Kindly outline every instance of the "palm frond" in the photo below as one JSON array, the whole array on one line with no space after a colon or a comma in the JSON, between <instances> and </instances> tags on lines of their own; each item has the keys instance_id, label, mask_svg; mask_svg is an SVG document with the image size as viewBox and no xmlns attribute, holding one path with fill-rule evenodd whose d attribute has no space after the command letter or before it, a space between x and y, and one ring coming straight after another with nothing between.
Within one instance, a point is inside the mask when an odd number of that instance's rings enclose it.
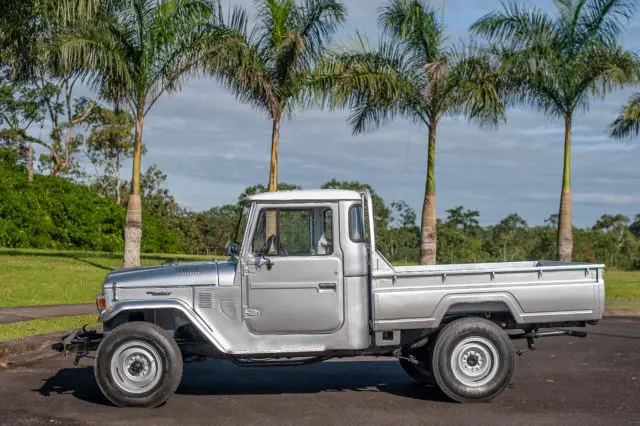
<instances>
[{"instance_id":1,"label":"palm frond","mask_svg":"<svg viewBox=\"0 0 640 426\"><path fill-rule=\"evenodd\" d=\"M436 62L440 59L443 40L443 23L438 21L436 10L422 0L392 0L385 6L379 9L379 24L383 31L391 37L406 44L406 53L410 54L414 63L423 65L429 63Z\"/></svg>"},{"instance_id":2,"label":"palm frond","mask_svg":"<svg viewBox=\"0 0 640 426\"><path fill-rule=\"evenodd\" d=\"M437 101L443 104L438 108L441 112L454 115L460 114L482 126L497 126L506 122L505 105L503 101L507 95L510 81L505 78L499 58L490 51L476 46L471 41L466 45L462 44L454 47L450 54L450 67L437 94Z\"/></svg>"},{"instance_id":3,"label":"palm frond","mask_svg":"<svg viewBox=\"0 0 640 426\"><path fill-rule=\"evenodd\" d=\"M611 137L618 139L637 137L640 135L640 93L635 93L624 106L620 113L613 123L610 126L610 131Z\"/></svg>"},{"instance_id":4,"label":"palm frond","mask_svg":"<svg viewBox=\"0 0 640 426\"><path fill-rule=\"evenodd\" d=\"M340 1L334 0L305 0L301 7L295 9L296 30L300 35L304 42L308 60L313 61L322 53L330 39L334 34L340 25L343 24L346 18L346 8Z\"/></svg>"},{"instance_id":5,"label":"palm frond","mask_svg":"<svg viewBox=\"0 0 640 426\"><path fill-rule=\"evenodd\" d=\"M376 48L365 38L357 34L350 45L335 50L315 67L312 87L322 99L322 103L333 108L349 108L351 112L349 119L353 132L357 133L377 128L397 116L402 116L423 121L426 115L420 90L414 83L413 69L408 67L397 42L387 39L381 39Z\"/></svg>"},{"instance_id":6,"label":"palm frond","mask_svg":"<svg viewBox=\"0 0 640 426\"><path fill-rule=\"evenodd\" d=\"M579 24L582 31L582 37L581 42L591 41L595 43L603 43L608 44L615 43L618 37L628 23L638 6L637 0L589 0L586 9L579 19Z\"/></svg>"},{"instance_id":7,"label":"palm frond","mask_svg":"<svg viewBox=\"0 0 640 426\"><path fill-rule=\"evenodd\" d=\"M524 48L541 44L548 44L554 41L558 25L551 17L536 8L526 9L515 0L502 3L504 10L491 12L478 19L471 27L471 31L475 34L510 45L515 48Z\"/></svg>"}]
</instances>

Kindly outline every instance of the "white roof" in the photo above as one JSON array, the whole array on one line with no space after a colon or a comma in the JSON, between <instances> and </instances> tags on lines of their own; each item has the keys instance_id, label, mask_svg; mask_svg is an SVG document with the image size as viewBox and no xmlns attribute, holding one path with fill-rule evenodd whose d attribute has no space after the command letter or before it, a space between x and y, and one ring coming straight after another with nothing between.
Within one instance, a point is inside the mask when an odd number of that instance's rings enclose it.
<instances>
[{"instance_id":1,"label":"white roof","mask_svg":"<svg viewBox=\"0 0 640 426\"><path fill-rule=\"evenodd\" d=\"M324 201L347 200L360 200L361 197L359 192L351 190L327 189L316 189L314 190L293 190L270 192L261 193L247 197L250 201Z\"/></svg>"}]
</instances>

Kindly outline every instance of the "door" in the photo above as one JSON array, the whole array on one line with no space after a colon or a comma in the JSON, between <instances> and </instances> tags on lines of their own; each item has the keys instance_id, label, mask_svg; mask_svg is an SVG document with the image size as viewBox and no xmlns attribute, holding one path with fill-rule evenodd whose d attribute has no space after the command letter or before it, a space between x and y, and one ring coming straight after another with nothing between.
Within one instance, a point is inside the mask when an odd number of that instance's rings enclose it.
<instances>
[{"instance_id":1,"label":"door","mask_svg":"<svg viewBox=\"0 0 640 426\"><path fill-rule=\"evenodd\" d=\"M253 332L260 334L284 334L333 333L341 328L344 318L342 256L338 245L334 246L336 227L332 226L337 218L337 207L329 204L298 208L262 208L259 213L252 240L252 247L246 257L247 272L245 282L247 299L244 315L248 328Z\"/></svg>"}]
</instances>

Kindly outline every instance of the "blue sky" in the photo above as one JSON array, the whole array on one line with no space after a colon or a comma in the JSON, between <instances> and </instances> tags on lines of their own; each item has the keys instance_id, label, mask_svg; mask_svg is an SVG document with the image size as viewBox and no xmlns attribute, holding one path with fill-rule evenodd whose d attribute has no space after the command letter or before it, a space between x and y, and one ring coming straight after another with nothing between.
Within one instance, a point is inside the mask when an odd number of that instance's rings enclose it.
<instances>
[{"instance_id":1,"label":"blue sky","mask_svg":"<svg viewBox=\"0 0 640 426\"><path fill-rule=\"evenodd\" d=\"M198 80L187 84L182 92L162 99L153 109L146 120L144 139L149 151L143 158L143 169L154 163L168 174L167 186L182 205L197 211L233 201L246 186L267 181L271 125L264 115L238 103L233 96L221 89L212 80ZM482 130L460 119L446 119L440 126L437 142L436 167L437 217L446 217L445 210L458 205L480 210L482 225L496 223L509 213L518 212L532 225L539 224L558 209L561 182L563 123L525 109L510 109L508 113L508 125L497 130ZM426 172L426 130L400 119L376 132L353 137L345 121L346 112L313 110L296 114L293 120L282 122L279 181L299 184L306 188L316 188L332 178L370 183L386 201L405 200L420 213ZM573 176L574 224L581 227L590 226L603 213L622 213L632 216L640 212L640 142L614 142L607 137L606 128L633 88L609 96L606 100L593 102L590 112L575 117L572 164ZM445 20L451 41L457 41L476 18L500 6L499 0L446 0ZM336 41L343 41L357 29L373 39L377 38L376 9L385 2L377 0L344 0L350 16ZM640 13L632 22L625 36L629 48L640 50ZM538 7L549 10L553 8L552 0L535 1ZM235 1L251 9L252 0ZM441 0L432 3L439 8Z\"/></svg>"}]
</instances>

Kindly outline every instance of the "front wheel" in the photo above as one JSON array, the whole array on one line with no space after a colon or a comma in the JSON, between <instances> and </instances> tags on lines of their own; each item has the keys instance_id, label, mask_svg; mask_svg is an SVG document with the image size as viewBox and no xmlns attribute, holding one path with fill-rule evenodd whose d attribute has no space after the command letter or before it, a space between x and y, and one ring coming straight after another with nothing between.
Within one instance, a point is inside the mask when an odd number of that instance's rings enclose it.
<instances>
[{"instance_id":1,"label":"front wheel","mask_svg":"<svg viewBox=\"0 0 640 426\"><path fill-rule=\"evenodd\" d=\"M435 378L437 384L446 395L459 402L476 402L489 401L501 393L509 384L515 370L515 357L514 350L509 337L501 328L494 323L485 319L472 317L457 320L445 326L441 331L435 343L431 348L429 359L431 366L430 370Z\"/></svg>"},{"instance_id":2,"label":"front wheel","mask_svg":"<svg viewBox=\"0 0 640 426\"><path fill-rule=\"evenodd\" d=\"M99 346L96 358L95 371L96 380L103 394L113 403L118 406L155 407L165 402L176 390L181 380L183 365L180 350L173 338L163 329L151 323L139 322L132 322L120 326L108 333Z\"/></svg>"}]
</instances>

